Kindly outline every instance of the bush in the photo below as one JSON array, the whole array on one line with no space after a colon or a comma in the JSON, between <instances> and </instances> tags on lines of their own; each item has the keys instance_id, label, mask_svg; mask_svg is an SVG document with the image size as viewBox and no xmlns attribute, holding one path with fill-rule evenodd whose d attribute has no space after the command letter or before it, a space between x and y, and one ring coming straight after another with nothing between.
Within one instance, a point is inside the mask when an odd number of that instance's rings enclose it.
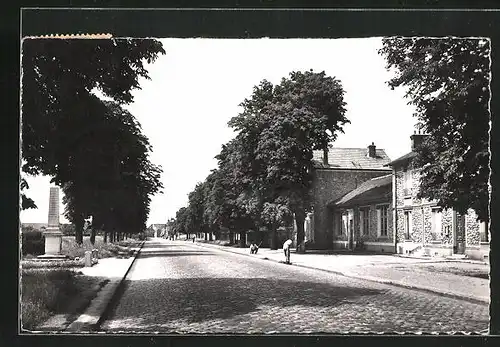
<instances>
[{"instance_id":1,"label":"bush","mask_svg":"<svg viewBox=\"0 0 500 347\"><path fill-rule=\"evenodd\" d=\"M74 236L76 232L75 228L73 224L60 224L60 229L63 234L63 235L68 236Z\"/></svg>"},{"instance_id":2,"label":"bush","mask_svg":"<svg viewBox=\"0 0 500 347\"><path fill-rule=\"evenodd\" d=\"M146 238L146 234L143 232L142 232L138 234L138 238L140 241L144 241Z\"/></svg>"},{"instance_id":3,"label":"bush","mask_svg":"<svg viewBox=\"0 0 500 347\"><path fill-rule=\"evenodd\" d=\"M69 256L70 259L74 259L75 257L84 258L85 251L90 251L93 249L98 249L98 258L104 258L113 257L117 255L119 250L118 245L110 242L104 243L102 236L96 236L94 245L91 244L89 237L84 237L82 245L77 244L74 237L68 236L64 236L62 240L62 254Z\"/></svg>"},{"instance_id":4,"label":"bush","mask_svg":"<svg viewBox=\"0 0 500 347\"><path fill-rule=\"evenodd\" d=\"M29 254L34 255L41 255L45 253L45 238L41 231L29 231L22 233L22 254L25 255Z\"/></svg>"}]
</instances>

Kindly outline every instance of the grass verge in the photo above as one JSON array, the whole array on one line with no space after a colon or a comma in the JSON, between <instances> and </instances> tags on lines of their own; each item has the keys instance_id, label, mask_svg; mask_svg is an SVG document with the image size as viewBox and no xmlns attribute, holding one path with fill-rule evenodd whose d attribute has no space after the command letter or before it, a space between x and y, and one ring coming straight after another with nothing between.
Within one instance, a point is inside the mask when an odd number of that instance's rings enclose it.
<instances>
[{"instance_id":1,"label":"grass verge","mask_svg":"<svg viewBox=\"0 0 500 347\"><path fill-rule=\"evenodd\" d=\"M90 251L93 249L98 249L98 258L105 258L114 257L123 252L128 252L131 250L127 247L134 247L141 242L133 239L125 240L115 243L111 243L109 242L105 243L102 236L97 236L94 245L90 244L90 237L84 237L83 244L78 246L73 236L64 236L62 242L62 254L69 256L71 259L80 258L80 259L84 257L86 251Z\"/></svg>"},{"instance_id":2,"label":"grass verge","mask_svg":"<svg viewBox=\"0 0 500 347\"><path fill-rule=\"evenodd\" d=\"M438 268L431 266L430 266L426 268L426 269L432 272L443 272L450 273L456 275L485 279L489 279L489 270L485 269L463 269L456 267L448 267Z\"/></svg>"},{"instance_id":3,"label":"grass verge","mask_svg":"<svg viewBox=\"0 0 500 347\"><path fill-rule=\"evenodd\" d=\"M79 275L72 271L64 269L51 270L29 269L23 269L21 281L21 320L23 329L30 330L34 330L39 325L55 314L62 314L66 316L68 322L72 321L81 313L85 310L102 286L106 283L106 279L95 277L90 277Z\"/></svg>"}]
</instances>

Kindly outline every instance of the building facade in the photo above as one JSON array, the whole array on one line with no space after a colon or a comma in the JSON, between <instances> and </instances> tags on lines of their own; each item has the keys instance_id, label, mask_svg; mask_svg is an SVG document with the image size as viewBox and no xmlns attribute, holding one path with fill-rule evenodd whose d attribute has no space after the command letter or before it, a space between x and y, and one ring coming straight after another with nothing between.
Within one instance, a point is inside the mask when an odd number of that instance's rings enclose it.
<instances>
[{"instance_id":1,"label":"building facade","mask_svg":"<svg viewBox=\"0 0 500 347\"><path fill-rule=\"evenodd\" d=\"M336 240L334 236L334 212L330 203L340 198L358 187L363 183L373 178L390 174L391 170L386 165L391 161L383 149L377 149L373 143L366 148L331 148L327 151L314 151L313 158L315 167L313 177L312 191L313 203L313 210L308 214L305 224L305 233L306 249L332 249Z\"/></svg>"},{"instance_id":2,"label":"building facade","mask_svg":"<svg viewBox=\"0 0 500 347\"><path fill-rule=\"evenodd\" d=\"M392 216L392 175L390 174L371 179L363 183L357 188L329 204L333 211L333 249L361 250L392 253L395 253L395 247Z\"/></svg>"},{"instance_id":3,"label":"building facade","mask_svg":"<svg viewBox=\"0 0 500 347\"><path fill-rule=\"evenodd\" d=\"M488 257L489 251L488 229L485 222L479 222L474 211L470 208L465 215L451 209L444 209L435 202L417 198L420 181L420 173L418 168L414 166L413 162L416 155L415 149L427 135L415 134L411 136L412 151L388 164L393 169L393 221L395 232L396 252L402 254L411 254L433 256L460 256L483 260Z\"/></svg>"}]
</instances>

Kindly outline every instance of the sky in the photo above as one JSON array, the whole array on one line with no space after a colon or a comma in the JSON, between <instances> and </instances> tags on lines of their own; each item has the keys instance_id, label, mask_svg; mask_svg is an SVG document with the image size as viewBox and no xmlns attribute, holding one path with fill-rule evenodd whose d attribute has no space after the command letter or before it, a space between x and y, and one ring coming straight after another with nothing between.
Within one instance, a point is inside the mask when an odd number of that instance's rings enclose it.
<instances>
[{"instance_id":1,"label":"sky","mask_svg":"<svg viewBox=\"0 0 500 347\"><path fill-rule=\"evenodd\" d=\"M166 53L147 66L151 80L140 79L141 89L133 91L134 101L125 107L136 117L153 147L151 161L162 166L163 193L153 197L148 223L164 223L175 216L176 211L187 204L187 196L197 183L203 181L217 163L214 157L220 152L221 146L236 135L226 123L241 111L239 104L251 95L253 87L265 78L275 85L292 71L314 70L339 79L345 91L346 115L351 123L344 126L344 134L340 134L332 146L365 148L373 142L377 148L385 149L390 158L394 159L410 151L410 136L414 131L414 108L409 105L402 89L391 90L386 83L395 73L386 70L384 57L377 53L382 44L380 38L345 39L182 39L161 39ZM33 177L27 176L30 187L25 193L37 203L38 209L21 211L20 220L24 223L47 223L50 177L42 176ZM60 222L67 224L61 195Z\"/></svg>"}]
</instances>

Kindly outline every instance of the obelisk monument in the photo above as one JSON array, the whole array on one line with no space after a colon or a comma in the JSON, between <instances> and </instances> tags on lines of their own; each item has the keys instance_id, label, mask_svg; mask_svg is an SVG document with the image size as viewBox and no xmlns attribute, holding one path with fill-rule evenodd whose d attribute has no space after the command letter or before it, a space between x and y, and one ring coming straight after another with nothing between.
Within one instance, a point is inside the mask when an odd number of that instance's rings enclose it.
<instances>
[{"instance_id":1,"label":"obelisk monument","mask_svg":"<svg viewBox=\"0 0 500 347\"><path fill-rule=\"evenodd\" d=\"M47 229L44 231L45 241L45 257L60 257L62 248L62 233L59 227L59 187L51 187L50 190L49 202L48 223Z\"/></svg>"}]
</instances>

